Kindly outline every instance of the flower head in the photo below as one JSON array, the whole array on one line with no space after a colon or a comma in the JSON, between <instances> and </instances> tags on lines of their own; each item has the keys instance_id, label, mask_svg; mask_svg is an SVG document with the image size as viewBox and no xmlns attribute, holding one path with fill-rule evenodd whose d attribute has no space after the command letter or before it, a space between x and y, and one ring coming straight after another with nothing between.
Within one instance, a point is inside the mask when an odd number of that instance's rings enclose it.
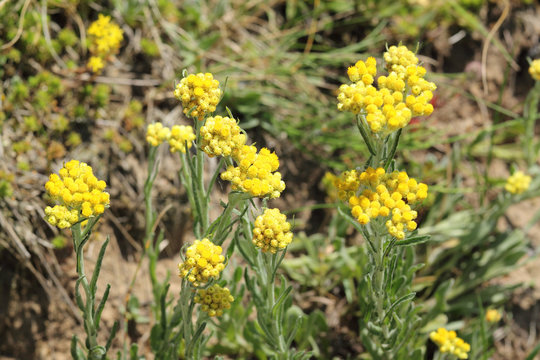
<instances>
[{"instance_id":1,"label":"flower head","mask_svg":"<svg viewBox=\"0 0 540 360\"><path fill-rule=\"evenodd\" d=\"M215 245L206 238L201 240L197 240L190 246L186 249L186 259L184 263L179 264L179 276L183 278L187 278L194 286L198 286L202 283L206 283L211 279L215 279L219 278L220 273L225 267L224 262L225 258L222 254L222 250L221 246Z\"/></svg>"},{"instance_id":2,"label":"flower head","mask_svg":"<svg viewBox=\"0 0 540 360\"><path fill-rule=\"evenodd\" d=\"M230 166L220 175L223 180L231 181L233 190L239 190L257 197L267 197L274 198L279 197L281 192L285 189L285 184L281 179L281 173L277 172L279 165L279 161L277 155L266 148L262 148L258 153L255 146L244 145L235 149L232 153L232 157L238 165L238 167Z\"/></svg>"},{"instance_id":3,"label":"flower head","mask_svg":"<svg viewBox=\"0 0 540 360\"><path fill-rule=\"evenodd\" d=\"M169 128L163 126L163 124L159 122L152 124L148 125L146 139L149 144L154 147L158 146L165 141L168 141L171 136L171 132Z\"/></svg>"},{"instance_id":4,"label":"flower head","mask_svg":"<svg viewBox=\"0 0 540 360\"><path fill-rule=\"evenodd\" d=\"M526 191L529 187L532 179L530 175L526 175L521 171L517 171L509 177L505 185L505 189L509 192L513 194L520 194Z\"/></svg>"},{"instance_id":5,"label":"flower head","mask_svg":"<svg viewBox=\"0 0 540 360\"><path fill-rule=\"evenodd\" d=\"M186 153L185 145L187 144L188 149L192 147L193 143L192 143L196 138L196 137L191 126L179 125L174 125L171 129L169 138L168 139L169 144L171 153L178 152Z\"/></svg>"},{"instance_id":6,"label":"flower head","mask_svg":"<svg viewBox=\"0 0 540 360\"><path fill-rule=\"evenodd\" d=\"M376 74L376 62L374 58L368 58L366 62L360 61L348 69L348 75L353 84L344 84L340 86L338 94L338 110L343 111L348 111L362 116L373 133L388 134L406 126L413 116L422 116L432 114L433 106L430 102L433 97L433 92L436 88L435 84L424 79L427 70L418 64L418 58L404 46L391 46L384 55L388 72L387 76L382 75L378 77L376 86L373 85Z\"/></svg>"},{"instance_id":7,"label":"flower head","mask_svg":"<svg viewBox=\"0 0 540 360\"><path fill-rule=\"evenodd\" d=\"M529 72L532 78L537 81L540 81L540 59L537 59L531 62L529 69Z\"/></svg>"},{"instance_id":8,"label":"flower head","mask_svg":"<svg viewBox=\"0 0 540 360\"><path fill-rule=\"evenodd\" d=\"M105 181L97 179L93 174L92 168L84 162L80 162L76 160L71 160L59 171L59 175L55 174L51 174L45 186L46 191L50 195L51 199L58 203L53 207L47 206L45 209L46 219L50 224L62 228L70 227L82 219L101 214L109 204L110 198L108 193L104 191L106 185Z\"/></svg>"},{"instance_id":9,"label":"flower head","mask_svg":"<svg viewBox=\"0 0 540 360\"><path fill-rule=\"evenodd\" d=\"M104 58L117 52L123 39L123 32L119 26L113 22L111 22L110 16L106 16L102 14L98 14L98 19L92 23L88 29L88 33L90 42L90 51L91 53Z\"/></svg>"},{"instance_id":10,"label":"flower head","mask_svg":"<svg viewBox=\"0 0 540 360\"><path fill-rule=\"evenodd\" d=\"M202 310L208 313L208 315L212 317L217 316L221 316L224 309L228 309L231 307L231 303L234 301L234 297L230 293L229 289L221 287L217 284L214 284L206 289L202 289L198 290L196 295L194 299L195 303L202 304Z\"/></svg>"},{"instance_id":11,"label":"flower head","mask_svg":"<svg viewBox=\"0 0 540 360\"><path fill-rule=\"evenodd\" d=\"M468 354L467 354L470 350L470 345L462 339L458 337L455 331L449 331L443 328L439 328L436 332L434 331L430 333L430 339L438 345L441 353L450 353L454 355L460 359L468 359Z\"/></svg>"},{"instance_id":12,"label":"flower head","mask_svg":"<svg viewBox=\"0 0 540 360\"><path fill-rule=\"evenodd\" d=\"M270 252L274 254L278 251L284 249L291 243L293 236L292 232L290 231L291 225L286 220L286 215L280 213L279 209L266 209L263 214L257 217L255 221L255 225L253 231L253 244L264 252Z\"/></svg>"},{"instance_id":13,"label":"flower head","mask_svg":"<svg viewBox=\"0 0 540 360\"><path fill-rule=\"evenodd\" d=\"M502 316L501 317L501 313L495 309L490 309L486 311L485 318L487 322L492 323L496 323L500 321Z\"/></svg>"},{"instance_id":14,"label":"flower head","mask_svg":"<svg viewBox=\"0 0 540 360\"><path fill-rule=\"evenodd\" d=\"M201 147L205 153L212 157L215 156L230 156L235 149L245 144L246 140L246 136L242 132L235 120L228 117L215 116L207 118L205 124L200 130L202 139Z\"/></svg>"},{"instance_id":15,"label":"flower head","mask_svg":"<svg viewBox=\"0 0 540 360\"><path fill-rule=\"evenodd\" d=\"M423 200L427 197L428 186L408 177L407 173L395 171L387 174L383 168L374 169L370 167L353 179L356 172L350 172L347 176L348 180L345 194L352 194L348 200L352 215L363 225L367 224L373 219L380 217L387 218L385 224L389 233L400 240L405 238L405 232L415 230L417 226L415 220L418 213L410 207ZM357 189L352 188L358 183Z\"/></svg>"},{"instance_id":16,"label":"flower head","mask_svg":"<svg viewBox=\"0 0 540 360\"><path fill-rule=\"evenodd\" d=\"M95 73L100 73L103 68L104 68L105 64L102 58L97 56L91 56L88 61L87 66L90 69Z\"/></svg>"},{"instance_id":17,"label":"flower head","mask_svg":"<svg viewBox=\"0 0 540 360\"><path fill-rule=\"evenodd\" d=\"M219 85L219 81L214 79L212 73L199 73L197 74L191 74L181 80L174 92L175 97L182 102L183 110L184 114L185 114L202 121L207 114L214 112L222 94Z\"/></svg>"}]
</instances>

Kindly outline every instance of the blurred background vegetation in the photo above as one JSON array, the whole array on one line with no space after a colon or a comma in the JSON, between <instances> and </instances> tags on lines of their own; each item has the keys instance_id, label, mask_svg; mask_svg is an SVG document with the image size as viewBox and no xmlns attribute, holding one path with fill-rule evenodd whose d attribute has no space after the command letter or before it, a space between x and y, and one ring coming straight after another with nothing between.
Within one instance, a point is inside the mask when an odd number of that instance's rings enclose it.
<instances>
[{"instance_id":1,"label":"blurred background vegetation","mask_svg":"<svg viewBox=\"0 0 540 360\"><path fill-rule=\"evenodd\" d=\"M226 89L218 113L228 107L254 142L277 151L287 188L278 206L295 216L296 239L284 264L284 275L294 283L295 307L309 315L309 323L297 335L296 346L314 351L319 358L358 358L363 351L358 329L359 305L366 290L358 280L366 257L360 236L337 211L332 192L324 184L325 172L334 173L363 164L367 153L350 115L336 111L335 91L346 79L346 68L358 60L382 53L386 45L401 43L417 50L437 87L432 117L415 121L403 132L398 166L429 185L433 192L421 213L421 232L434 235L431 241L403 254L410 262L420 264L416 282L419 310L430 322L419 324L419 330L426 333L449 322L452 329L467 328L462 335L478 349L485 345L489 352L471 354L471 358L524 358L536 345L540 284L533 274L537 266L539 203L538 139L535 135L538 90L527 72L529 59L540 57L540 6L537 1L433 0L366 1L232 0L110 0L2 0L0 4L0 290L5 295L0 300L0 355L19 359L62 358L69 353L69 335L77 329L78 314L73 304L74 271L71 246L66 236L43 221L45 180L66 159L75 158L93 165L97 176L107 180L112 195L111 208L99 232L114 235L109 275L117 305L103 321L121 316L130 320L122 336L144 345L149 327L144 322L150 304L144 301L150 283L141 280L138 304L123 305L127 281L118 280L118 272L133 272L144 232L142 193L146 163L145 128L150 122L186 123L171 90L185 68L190 72L212 72ZM190 227L189 209L177 203L186 195L176 189L176 164L164 162L157 196L165 212L162 223L168 242L161 255L163 268L175 273L177 254ZM86 69L88 56L86 28L101 13L109 15L125 31L122 49L98 76ZM215 349L232 357L265 358L265 354L253 354L248 328L242 336L225 331ZM508 200L501 195L503 182L513 168L528 169L536 178L527 194ZM489 306L507 310L502 323L495 329L484 329L481 318ZM223 321L223 329L234 329L240 319L249 316L239 303Z\"/></svg>"}]
</instances>

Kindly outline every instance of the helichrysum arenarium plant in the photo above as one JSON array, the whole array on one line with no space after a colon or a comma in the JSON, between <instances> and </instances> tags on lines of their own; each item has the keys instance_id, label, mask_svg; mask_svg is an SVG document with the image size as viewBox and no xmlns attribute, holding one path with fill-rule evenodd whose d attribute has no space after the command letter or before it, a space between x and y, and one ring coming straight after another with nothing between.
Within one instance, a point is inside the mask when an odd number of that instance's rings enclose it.
<instances>
[{"instance_id":1,"label":"helichrysum arenarium plant","mask_svg":"<svg viewBox=\"0 0 540 360\"><path fill-rule=\"evenodd\" d=\"M413 117L428 115L433 112L432 100L435 84L425 79L426 71L414 53L402 45L390 47L383 55L386 74L377 77L377 61L373 57L359 61L347 71L351 84L340 85L338 96L338 110L351 112L355 115L359 131L370 152L369 158L364 166L344 172L333 180L339 196L349 207L349 212L342 208L340 212L361 232L366 242L369 261L360 285L360 294L368 296L361 303L362 320L360 324L360 339L373 359L423 358L425 340L419 336L420 319L418 315L419 308L413 302L416 293L412 291L412 281L415 269L409 248L404 247L424 242L430 237L416 235L418 213L416 209L428 197L428 186L396 168L394 159L401 133ZM466 356L467 348L459 356ZM399 272L408 274L403 277Z\"/></svg>"},{"instance_id":2,"label":"helichrysum arenarium plant","mask_svg":"<svg viewBox=\"0 0 540 360\"><path fill-rule=\"evenodd\" d=\"M238 252L249 265L244 274L246 285L251 294L257 314L254 335L267 345L264 351L279 359L300 358L310 356L291 347L300 322L285 315L290 303L291 288L282 278L280 287L276 283L276 272L293 237L290 224L279 210L266 207L268 200L279 197L286 187L280 173L278 156L269 149L247 144L247 136L230 113L226 116L212 115L222 95L218 82L211 73L185 74L174 90L174 95L182 103L184 115L194 120L193 125L174 125L170 128L158 122L148 126L146 139L150 146L148 176L145 188L147 219L147 238L150 260L150 274L155 273L155 259L161 235L152 246L155 217L151 199L151 190L157 171L156 149L166 141L172 154L178 153L181 168L179 174L193 212L195 241L183 247L178 271L183 285L175 308L167 306L167 284L153 279L155 302L160 305L156 312L157 322L153 329L151 342L154 352L162 358L174 358L173 354L182 354L187 358L201 358L210 335L204 331L210 318L224 316L234 301L244 301L235 297L227 287L223 275L231 258ZM218 178L231 183L231 191L221 214L213 220L210 216L212 190ZM205 178L205 163L212 158L217 158L218 166L209 179ZM259 203L251 200L255 198L262 199L262 209Z\"/></svg>"},{"instance_id":3,"label":"helichrysum arenarium plant","mask_svg":"<svg viewBox=\"0 0 540 360\"><path fill-rule=\"evenodd\" d=\"M71 354L74 359L86 359L97 360L105 359L119 324L116 322L105 345L99 345L97 340L101 317L109 292L109 285L102 296L102 300L98 303L96 299L98 279L102 262L109 239L105 241L101 248L92 276L88 278L85 272L84 261L84 246L90 238L93 228L109 204L109 194L105 192L106 184L104 180L99 180L93 173L92 167L85 163L75 160L71 160L62 167L57 174L51 174L45 188L52 202L56 203L53 208L49 206L45 208L46 220L52 225L62 229L71 228L76 259L78 277L75 288L76 302L83 314L84 326L86 334L86 339L84 343L80 341L77 336L73 336L71 347ZM80 294L82 286L84 297Z\"/></svg>"}]
</instances>

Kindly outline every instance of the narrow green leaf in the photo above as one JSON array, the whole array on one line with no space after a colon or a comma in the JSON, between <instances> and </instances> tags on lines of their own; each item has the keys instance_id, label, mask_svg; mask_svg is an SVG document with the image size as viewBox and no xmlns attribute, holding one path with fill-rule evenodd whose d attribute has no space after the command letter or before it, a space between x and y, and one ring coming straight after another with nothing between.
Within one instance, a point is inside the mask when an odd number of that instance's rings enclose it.
<instances>
[{"instance_id":1,"label":"narrow green leaf","mask_svg":"<svg viewBox=\"0 0 540 360\"><path fill-rule=\"evenodd\" d=\"M107 301L110 289L110 284L107 284L107 286L104 292L103 297L100 302L94 316L95 318L95 325L96 329L98 329L102 312L104 308L106 301Z\"/></svg>"},{"instance_id":2,"label":"narrow green leaf","mask_svg":"<svg viewBox=\"0 0 540 360\"><path fill-rule=\"evenodd\" d=\"M119 326L119 322L117 321L115 321L105 347L106 351L108 351L109 350L111 346L115 336L118 330ZM106 354L104 354L103 359L104 360L106 359Z\"/></svg>"},{"instance_id":3,"label":"narrow green leaf","mask_svg":"<svg viewBox=\"0 0 540 360\"><path fill-rule=\"evenodd\" d=\"M387 311L383 319L384 322L384 319L394 312L395 308L399 306L401 304L406 301L412 300L415 296L416 294L415 292L411 292L411 293L405 295L400 298L394 302L391 306Z\"/></svg>"},{"instance_id":4,"label":"narrow green leaf","mask_svg":"<svg viewBox=\"0 0 540 360\"><path fill-rule=\"evenodd\" d=\"M110 238L108 235L106 240L103 244L98 255L91 280L90 285L90 289L91 293L95 296L96 290L96 286L102 264L103 257L104 257L107 246L109 242Z\"/></svg>"},{"instance_id":5,"label":"narrow green leaf","mask_svg":"<svg viewBox=\"0 0 540 360\"><path fill-rule=\"evenodd\" d=\"M399 246L412 246L427 242L431 237L430 235L423 235L419 236L415 236L401 240L397 241L396 245Z\"/></svg>"}]
</instances>

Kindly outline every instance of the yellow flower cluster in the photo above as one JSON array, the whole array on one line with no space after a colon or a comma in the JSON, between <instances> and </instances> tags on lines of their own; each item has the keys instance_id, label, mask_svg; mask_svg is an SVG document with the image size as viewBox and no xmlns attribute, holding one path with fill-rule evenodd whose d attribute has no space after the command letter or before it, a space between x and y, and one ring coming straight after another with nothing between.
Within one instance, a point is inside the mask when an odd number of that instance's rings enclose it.
<instances>
[{"instance_id":1,"label":"yellow flower cluster","mask_svg":"<svg viewBox=\"0 0 540 360\"><path fill-rule=\"evenodd\" d=\"M216 107L220 100L221 95L221 91L219 87L219 81L214 79L211 73L200 73L196 74L191 74L181 80L174 92L175 97L181 101L184 109L183 111L186 115L189 113L191 117L196 118L202 121L206 114L213 113L216 109Z\"/></svg>"},{"instance_id":2,"label":"yellow flower cluster","mask_svg":"<svg viewBox=\"0 0 540 360\"><path fill-rule=\"evenodd\" d=\"M443 328L439 328L436 332L434 331L430 333L430 339L438 345L441 353L450 353L454 355L460 359L468 359L468 353L470 350L470 345L462 339L458 337L455 331L449 331Z\"/></svg>"},{"instance_id":3,"label":"yellow flower cluster","mask_svg":"<svg viewBox=\"0 0 540 360\"><path fill-rule=\"evenodd\" d=\"M347 195L352 194L348 199L352 215L363 225L378 217L389 217L385 224L389 234L401 240L405 238L405 230L412 231L418 226L414 220L417 218L417 212L411 209L411 205L426 199L428 189L427 185L417 182L414 178L409 178L406 172L398 172L386 173L383 168L372 169L371 167L361 173L354 179L356 172L350 171L346 177L340 176L336 186ZM357 188L353 191L353 185L358 184Z\"/></svg>"},{"instance_id":4,"label":"yellow flower cluster","mask_svg":"<svg viewBox=\"0 0 540 360\"><path fill-rule=\"evenodd\" d=\"M148 125L146 139L149 144L154 147L158 146L162 143L170 138L171 134L169 128L163 126L163 124L159 122L152 124Z\"/></svg>"},{"instance_id":5,"label":"yellow flower cluster","mask_svg":"<svg viewBox=\"0 0 540 360\"><path fill-rule=\"evenodd\" d=\"M204 126L200 130L202 140L201 147L203 151L211 157L216 156L230 156L233 150L245 144L246 140L246 136L242 132L235 120L228 117L217 116L207 118Z\"/></svg>"},{"instance_id":6,"label":"yellow flower cluster","mask_svg":"<svg viewBox=\"0 0 540 360\"><path fill-rule=\"evenodd\" d=\"M192 147L193 143L192 143L196 138L192 127L183 125L173 125L170 132L170 136L168 140L170 147L170 153L179 152L186 153L186 143L189 150Z\"/></svg>"},{"instance_id":7,"label":"yellow flower cluster","mask_svg":"<svg viewBox=\"0 0 540 360\"><path fill-rule=\"evenodd\" d=\"M217 284L214 284L206 289L199 289L194 299L195 303L202 304L202 310L208 313L208 315L212 317L217 316L221 316L224 309L228 309L231 307L231 303L234 301L234 297L230 294L230 290L227 288L223 288Z\"/></svg>"},{"instance_id":8,"label":"yellow flower cluster","mask_svg":"<svg viewBox=\"0 0 540 360\"><path fill-rule=\"evenodd\" d=\"M388 76L379 76L377 80L377 87L373 86L374 78L376 74L376 60L370 56L365 62L359 61L352 67L348 68L348 75L353 84L344 84L340 86L338 94L338 110L343 111L349 111L355 114L362 115L373 133L379 133L388 134L407 125L413 116L430 115L433 111L433 107L430 103L433 97L432 91L436 89L436 85L424 79L426 69L418 65L418 58L404 46L392 46L384 55L388 71Z\"/></svg>"},{"instance_id":9,"label":"yellow flower cluster","mask_svg":"<svg viewBox=\"0 0 540 360\"><path fill-rule=\"evenodd\" d=\"M45 208L46 220L52 225L62 228L70 227L76 223L82 218L86 218L101 214L109 204L110 199L108 193L104 191L106 185L105 181L97 179L93 174L92 168L84 162L80 162L76 160L71 160L59 171L59 175L55 174L51 174L49 180L45 185L46 190L53 200L59 203L53 207L48 206Z\"/></svg>"},{"instance_id":10,"label":"yellow flower cluster","mask_svg":"<svg viewBox=\"0 0 540 360\"><path fill-rule=\"evenodd\" d=\"M112 22L109 16L104 16L103 14L99 14L98 19L92 23L88 29L89 40L90 44L89 50L92 55L88 62L88 66L93 72L98 73L101 71L105 64L105 60L110 56L116 53L120 47L123 37L123 32L118 25Z\"/></svg>"},{"instance_id":11,"label":"yellow flower cluster","mask_svg":"<svg viewBox=\"0 0 540 360\"><path fill-rule=\"evenodd\" d=\"M338 194L339 198L343 201L347 201L350 197L354 196L357 190L360 185L359 175L357 171L353 169L354 170L347 170L340 174L340 176L334 179L334 185L338 190Z\"/></svg>"},{"instance_id":12,"label":"yellow flower cluster","mask_svg":"<svg viewBox=\"0 0 540 360\"><path fill-rule=\"evenodd\" d=\"M500 321L502 316L501 317L501 313L495 309L490 309L486 311L485 317L486 321L490 323L496 323Z\"/></svg>"},{"instance_id":13,"label":"yellow flower cluster","mask_svg":"<svg viewBox=\"0 0 540 360\"><path fill-rule=\"evenodd\" d=\"M253 244L264 252L270 252L274 254L278 251L284 249L291 243L293 236L290 223L286 221L286 215L282 214L278 209L266 209L263 214L257 217L254 224L253 235Z\"/></svg>"},{"instance_id":14,"label":"yellow flower cluster","mask_svg":"<svg viewBox=\"0 0 540 360\"><path fill-rule=\"evenodd\" d=\"M271 152L266 148L262 148L257 154L257 148L253 146L244 145L235 149L232 153L232 157L239 166L235 167L231 165L221 174L221 179L232 182L232 189L251 194L253 196L262 198L268 196L276 199L285 188L285 184L281 179L281 173L277 172L279 165L279 160L276 154Z\"/></svg>"},{"instance_id":15,"label":"yellow flower cluster","mask_svg":"<svg viewBox=\"0 0 540 360\"><path fill-rule=\"evenodd\" d=\"M388 72L395 72L399 74L406 72L407 67L411 65L416 66L419 61L415 54L411 51L405 46L401 45L397 46L391 46L383 55L386 64L386 68Z\"/></svg>"},{"instance_id":16,"label":"yellow flower cluster","mask_svg":"<svg viewBox=\"0 0 540 360\"><path fill-rule=\"evenodd\" d=\"M150 145L156 147L166 141L169 143L171 153L178 152L186 153L185 143L187 144L188 149L191 148L196 137L191 126L179 125L175 125L170 129L159 122L148 125L146 139Z\"/></svg>"},{"instance_id":17,"label":"yellow flower cluster","mask_svg":"<svg viewBox=\"0 0 540 360\"><path fill-rule=\"evenodd\" d=\"M184 263L179 264L179 276L183 278L187 278L194 286L198 286L202 283L206 283L211 279L217 279L224 268L224 258L221 247L212 243L206 238L201 240L197 240L190 246L186 249L186 259Z\"/></svg>"},{"instance_id":18,"label":"yellow flower cluster","mask_svg":"<svg viewBox=\"0 0 540 360\"><path fill-rule=\"evenodd\" d=\"M526 175L521 171L517 171L509 177L505 185L505 189L509 192L513 194L520 194L526 191L529 187L532 179L530 175Z\"/></svg>"},{"instance_id":19,"label":"yellow flower cluster","mask_svg":"<svg viewBox=\"0 0 540 360\"><path fill-rule=\"evenodd\" d=\"M531 62L529 69L529 72L531 76L534 80L540 81L540 59L537 59Z\"/></svg>"}]
</instances>

